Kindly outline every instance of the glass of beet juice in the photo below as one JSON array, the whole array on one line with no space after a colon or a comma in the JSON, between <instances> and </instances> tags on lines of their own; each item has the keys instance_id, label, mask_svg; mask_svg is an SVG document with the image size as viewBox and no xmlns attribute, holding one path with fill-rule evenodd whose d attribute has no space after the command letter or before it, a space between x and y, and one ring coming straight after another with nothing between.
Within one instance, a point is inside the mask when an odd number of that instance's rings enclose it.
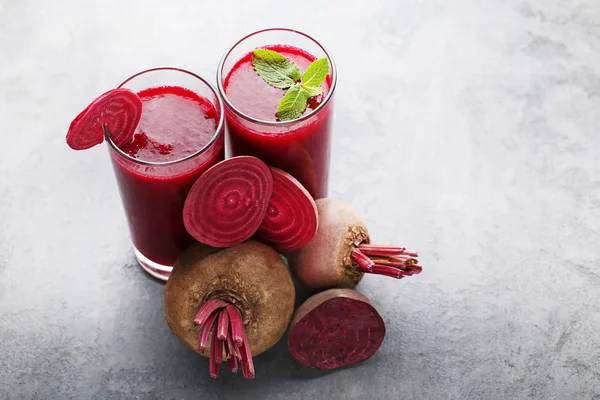
<instances>
[{"instance_id":1,"label":"glass of beet juice","mask_svg":"<svg viewBox=\"0 0 600 400\"><path fill-rule=\"evenodd\" d=\"M183 223L182 214L185 197L196 179L211 166L224 159L224 116L222 103L215 88L204 79L190 72L174 68L157 68L141 72L129 78L118 87L135 91L143 101L142 114L132 142L118 148L105 131L105 135L127 218L136 257L140 265L151 275L166 281L177 257L195 241L187 232Z\"/></svg>"},{"instance_id":2,"label":"glass of beet juice","mask_svg":"<svg viewBox=\"0 0 600 400\"><path fill-rule=\"evenodd\" d=\"M289 29L274 28L259 31L246 36L233 45L224 55L217 69L217 86L225 104L228 150L228 156L251 155L259 158L269 165L282 169L297 178L315 198L327 197L330 156L330 147L333 105L333 97L337 76L334 61L322 45L306 34ZM279 121L277 117L277 108L286 91L269 85L259 75L254 68L252 61L252 51L258 47L273 50L283 55L297 65L302 73L315 59L327 57L329 65L329 74L322 85L323 93L310 99L305 112L297 119L290 121Z\"/></svg>"}]
</instances>

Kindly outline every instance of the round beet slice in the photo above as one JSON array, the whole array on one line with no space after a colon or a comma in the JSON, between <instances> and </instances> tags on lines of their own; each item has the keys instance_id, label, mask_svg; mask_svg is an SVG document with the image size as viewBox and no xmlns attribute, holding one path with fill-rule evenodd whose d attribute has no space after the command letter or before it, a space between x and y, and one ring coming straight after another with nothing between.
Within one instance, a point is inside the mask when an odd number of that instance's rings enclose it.
<instances>
[{"instance_id":1,"label":"round beet slice","mask_svg":"<svg viewBox=\"0 0 600 400\"><path fill-rule=\"evenodd\" d=\"M142 101L136 94L127 89L121 88L111 90L98 97L79 114L71 123L66 138L67 143L73 150L82 150L90 148L103 142L104 136L102 125L105 124L113 142L119 147L130 142L141 117L142 109Z\"/></svg>"},{"instance_id":2,"label":"round beet slice","mask_svg":"<svg viewBox=\"0 0 600 400\"><path fill-rule=\"evenodd\" d=\"M359 363L371 357L379 348L383 341L386 332L384 321L365 296L350 289L331 289L312 296L299 307L292 320L288 338L288 343L291 354L301 364L323 370L328 370Z\"/></svg>"},{"instance_id":3,"label":"round beet slice","mask_svg":"<svg viewBox=\"0 0 600 400\"><path fill-rule=\"evenodd\" d=\"M273 176L273 191L266 214L257 232L258 237L279 252L286 252L298 249L310 241L317 232L318 224L318 216L316 204L309 192L291 175L277 168L270 168Z\"/></svg>"},{"instance_id":4,"label":"round beet slice","mask_svg":"<svg viewBox=\"0 0 600 400\"><path fill-rule=\"evenodd\" d=\"M222 248L229 247L247 240L256 233L266 213L273 188L273 178L269 168L258 158L247 156L238 156L223 161L208 169L193 185L185 201L183 213L184 224L190 235L200 242L215 247Z\"/></svg>"}]
</instances>

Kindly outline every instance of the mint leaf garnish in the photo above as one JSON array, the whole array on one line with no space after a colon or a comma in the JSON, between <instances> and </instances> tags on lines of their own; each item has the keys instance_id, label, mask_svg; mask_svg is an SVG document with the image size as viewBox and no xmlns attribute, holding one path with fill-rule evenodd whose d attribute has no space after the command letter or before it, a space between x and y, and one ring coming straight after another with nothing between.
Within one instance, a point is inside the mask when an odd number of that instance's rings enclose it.
<instances>
[{"instance_id":1,"label":"mint leaf garnish","mask_svg":"<svg viewBox=\"0 0 600 400\"><path fill-rule=\"evenodd\" d=\"M274 87L282 89L288 89L278 106L277 114L280 121L289 121L298 118L306 110L308 99L323 93L322 84L325 80L329 72L329 66L327 57L316 60L308 66L305 72L301 76L298 66L281 54L272 50L264 49L257 49L253 51L252 60L254 68L264 81Z\"/></svg>"},{"instance_id":2,"label":"mint leaf garnish","mask_svg":"<svg viewBox=\"0 0 600 400\"><path fill-rule=\"evenodd\" d=\"M301 80L303 86L308 87L319 87L325 80L329 72L329 67L327 58L322 58L313 62L306 70L302 75Z\"/></svg>"},{"instance_id":3,"label":"mint leaf garnish","mask_svg":"<svg viewBox=\"0 0 600 400\"><path fill-rule=\"evenodd\" d=\"M281 121L289 121L297 118L303 113L306 108L309 96L300 84L294 84L286 93L279 104L277 114Z\"/></svg>"},{"instance_id":4,"label":"mint leaf garnish","mask_svg":"<svg viewBox=\"0 0 600 400\"><path fill-rule=\"evenodd\" d=\"M256 70L263 80L272 86L283 89L287 89L294 85L296 81L300 79L300 72L297 66L281 54L271 50L265 49L257 49L253 51L252 61Z\"/></svg>"},{"instance_id":5,"label":"mint leaf garnish","mask_svg":"<svg viewBox=\"0 0 600 400\"><path fill-rule=\"evenodd\" d=\"M312 97L317 96L323 93L323 90L321 86L313 87L309 86L305 86L303 82L301 85L303 90L306 92L310 99L310 97Z\"/></svg>"}]
</instances>

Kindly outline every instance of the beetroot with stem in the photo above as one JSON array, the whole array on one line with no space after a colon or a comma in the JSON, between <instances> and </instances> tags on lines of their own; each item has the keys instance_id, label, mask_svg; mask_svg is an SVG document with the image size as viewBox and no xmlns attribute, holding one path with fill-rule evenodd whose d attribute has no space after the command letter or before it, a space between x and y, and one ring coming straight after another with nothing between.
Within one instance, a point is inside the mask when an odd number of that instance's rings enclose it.
<instances>
[{"instance_id":1,"label":"beetroot with stem","mask_svg":"<svg viewBox=\"0 0 600 400\"><path fill-rule=\"evenodd\" d=\"M273 189L273 177L268 167L257 158L248 156L232 157L223 161L210 168L194 183L185 201L183 213L184 224L190 235L200 242L210 246L222 248L229 247L249 239L258 229L266 213Z\"/></svg>"},{"instance_id":2,"label":"beetroot with stem","mask_svg":"<svg viewBox=\"0 0 600 400\"><path fill-rule=\"evenodd\" d=\"M273 190L266 214L257 232L259 238L279 252L286 252L298 249L310 241L316 233L318 226L317 208L314 200L307 190L291 175L277 168L270 168L273 176Z\"/></svg>"},{"instance_id":3,"label":"beetroot with stem","mask_svg":"<svg viewBox=\"0 0 600 400\"><path fill-rule=\"evenodd\" d=\"M114 143L119 147L131 141L142 114L142 101L136 94L127 89L122 88L110 90L99 96L78 115L71 123L66 138L67 143L73 150L82 150L90 148L103 142L104 138L103 125L104 125Z\"/></svg>"},{"instance_id":4,"label":"beetroot with stem","mask_svg":"<svg viewBox=\"0 0 600 400\"><path fill-rule=\"evenodd\" d=\"M331 289L314 295L298 308L292 320L288 336L288 346L293 357L302 364L323 370L328 370L340 367L359 363L371 357L378 349L382 343L385 335L385 325L382 318L364 295L349 289Z\"/></svg>"},{"instance_id":5,"label":"beetroot with stem","mask_svg":"<svg viewBox=\"0 0 600 400\"><path fill-rule=\"evenodd\" d=\"M274 346L286 331L294 309L295 290L287 267L278 253L267 245L254 241L248 241L226 249L217 249L201 244L196 244L182 254L175 265L165 288L164 312L167 323L174 334L194 351L209 357L209 372L212 377L218 377L220 363L226 362L231 372L236 372L240 364L244 378L252 379L255 374L252 358Z\"/></svg>"},{"instance_id":6,"label":"beetroot with stem","mask_svg":"<svg viewBox=\"0 0 600 400\"><path fill-rule=\"evenodd\" d=\"M422 268L418 264L417 253L401 247L371 245L368 231L364 222L358 213L354 208L338 199L327 198L316 201L319 217L319 226L316 234L310 242L300 249L293 252L289 255L290 266L299 283L310 289L317 290L322 290L330 288L354 288L360 281L366 273L386 276L398 279L420 273Z\"/></svg>"}]
</instances>

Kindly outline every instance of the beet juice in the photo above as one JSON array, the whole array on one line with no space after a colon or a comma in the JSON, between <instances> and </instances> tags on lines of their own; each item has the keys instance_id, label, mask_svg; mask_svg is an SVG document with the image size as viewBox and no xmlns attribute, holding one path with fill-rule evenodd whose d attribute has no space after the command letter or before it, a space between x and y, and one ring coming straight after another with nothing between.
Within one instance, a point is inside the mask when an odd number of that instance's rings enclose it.
<instances>
[{"instance_id":1,"label":"beet juice","mask_svg":"<svg viewBox=\"0 0 600 400\"><path fill-rule=\"evenodd\" d=\"M212 87L201 78L188 72L174 69L155 69L138 74L120 86L136 91L142 101L142 115L132 142L119 148L107 137L112 161L127 218L136 256L142 267L153 276L166 280L173 265L180 254L194 242L183 225L182 213L184 201L191 186L204 171L224 158L224 142L222 132L223 119L219 99Z\"/></svg>"},{"instance_id":2,"label":"beet juice","mask_svg":"<svg viewBox=\"0 0 600 400\"><path fill-rule=\"evenodd\" d=\"M333 103L332 99L336 81L335 65L323 47L307 35L287 29L270 29L254 33L242 39L225 54L219 66L217 76L219 90L226 105L226 119L228 146L228 156L251 155L259 158L269 165L282 169L297 178L315 198L327 197ZM317 58L327 57L329 64L329 74L322 86L322 94L309 98L306 111L298 118L291 121L279 121L277 117L277 108L286 91L269 85L257 73L252 63L252 51L258 47L276 51L297 65L302 73Z\"/></svg>"}]
</instances>

